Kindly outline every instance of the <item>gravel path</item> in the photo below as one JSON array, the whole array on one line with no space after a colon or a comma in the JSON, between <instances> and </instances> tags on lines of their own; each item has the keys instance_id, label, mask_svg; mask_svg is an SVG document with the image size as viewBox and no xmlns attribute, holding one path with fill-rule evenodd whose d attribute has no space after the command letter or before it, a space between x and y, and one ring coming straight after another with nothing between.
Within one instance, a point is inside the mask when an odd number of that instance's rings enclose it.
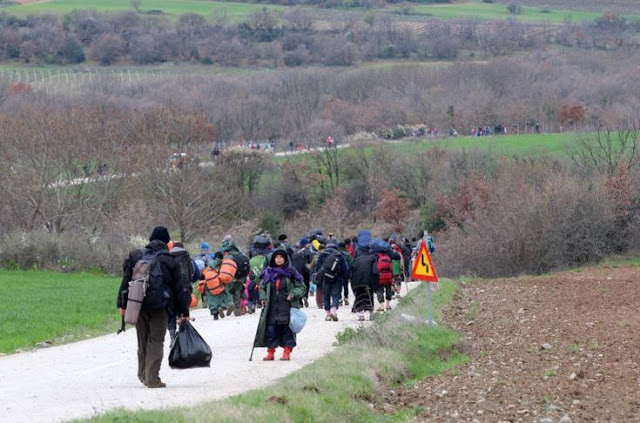
<instances>
[{"instance_id":1,"label":"gravel path","mask_svg":"<svg viewBox=\"0 0 640 423\"><path fill-rule=\"evenodd\" d=\"M253 361L248 361L259 315L232 316L214 322L206 309L193 310L191 315L197 319L192 324L212 347L213 357L210 368L183 370L171 370L167 364L168 342L165 343L165 355L160 373L161 379L167 383L167 389L147 389L137 379L136 336L134 327L119 335L113 334L61 346L0 357L0 422L50 422L87 417L120 407L131 409L154 409L199 403L270 385L280 378L314 361L332 350L336 334L345 328L359 325L356 314L352 314L349 307L339 308L339 322L324 322L324 311L313 306L305 310L308 314L307 326L298 336L298 346L293 352L291 362L262 362L266 349L256 349ZM279 348L276 358L282 353Z\"/></svg>"}]
</instances>

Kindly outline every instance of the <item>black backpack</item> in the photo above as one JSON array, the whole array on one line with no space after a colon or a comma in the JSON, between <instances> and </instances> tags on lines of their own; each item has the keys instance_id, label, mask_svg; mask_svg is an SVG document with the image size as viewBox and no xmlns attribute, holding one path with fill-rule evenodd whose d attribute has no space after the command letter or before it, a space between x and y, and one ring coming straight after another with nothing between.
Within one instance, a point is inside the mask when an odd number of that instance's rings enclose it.
<instances>
[{"instance_id":1,"label":"black backpack","mask_svg":"<svg viewBox=\"0 0 640 423\"><path fill-rule=\"evenodd\" d=\"M305 249L301 249L294 253L291 257L291 264L302 276L309 275L310 271L307 265L311 262L310 253Z\"/></svg>"},{"instance_id":2,"label":"black backpack","mask_svg":"<svg viewBox=\"0 0 640 423\"><path fill-rule=\"evenodd\" d=\"M166 307L168 303L169 295L164 281L162 268L158 260L158 256L163 253L168 253L168 251L152 251L144 248L142 257L134 264L132 281L139 280L147 280L147 286L142 304L143 310L158 310Z\"/></svg>"},{"instance_id":3,"label":"black backpack","mask_svg":"<svg viewBox=\"0 0 640 423\"><path fill-rule=\"evenodd\" d=\"M341 273L341 253L338 252L334 253L328 253L318 271L318 275L322 278L332 281Z\"/></svg>"},{"instance_id":4,"label":"black backpack","mask_svg":"<svg viewBox=\"0 0 640 423\"><path fill-rule=\"evenodd\" d=\"M236 254L233 258L237 266L237 270L235 275L235 279L245 279L249 274L251 270L250 261L246 255L242 254Z\"/></svg>"}]
</instances>

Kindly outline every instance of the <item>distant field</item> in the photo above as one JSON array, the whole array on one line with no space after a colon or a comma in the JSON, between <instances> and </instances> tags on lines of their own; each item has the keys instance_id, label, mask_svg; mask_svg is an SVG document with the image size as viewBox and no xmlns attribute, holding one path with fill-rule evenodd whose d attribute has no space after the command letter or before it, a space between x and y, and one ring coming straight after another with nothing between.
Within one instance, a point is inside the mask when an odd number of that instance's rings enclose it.
<instances>
[{"instance_id":1,"label":"distant field","mask_svg":"<svg viewBox=\"0 0 640 423\"><path fill-rule=\"evenodd\" d=\"M245 17L253 12L262 10L264 6L271 10L285 10L285 6L227 2L221 2L206 0L141 0L140 12L152 10L160 10L166 15L173 17L188 13L194 13L209 17L222 17L233 21ZM31 14L49 13L59 15L65 14L75 9L90 9L109 12L132 10L130 0L48 0L50 1L36 2L11 6L1 9L12 14L23 16Z\"/></svg>"},{"instance_id":2,"label":"distant field","mask_svg":"<svg viewBox=\"0 0 640 423\"><path fill-rule=\"evenodd\" d=\"M116 278L76 273L59 273L44 271L20 271L0 270L0 353L12 353L19 348L31 348L40 342L49 341L55 344L83 339L88 336L103 334L107 331L115 331L119 326L120 319L116 307L116 298L120 280Z\"/></svg>"},{"instance_id":3,"label":"distant field","mask_svg":"<svg viewBox=\"0 0 640 423\"><path fill-rule=\"evenodd\" d=\"M500 4L496 3L490 4L477 1L463 3L411 6L411 14L424 15L445 18L476 18L484 20L511 19L527 22L547 22L559 24L568 21L573 23L593 20L601 16L601 13L564 9L552 9L541 7L522 7L522 13L517 15L508 12L505 4ZM629 18L635 17L633 16L626 16ZM640 17L635 16L636 20Z\"/></svg>"}]
</instances>

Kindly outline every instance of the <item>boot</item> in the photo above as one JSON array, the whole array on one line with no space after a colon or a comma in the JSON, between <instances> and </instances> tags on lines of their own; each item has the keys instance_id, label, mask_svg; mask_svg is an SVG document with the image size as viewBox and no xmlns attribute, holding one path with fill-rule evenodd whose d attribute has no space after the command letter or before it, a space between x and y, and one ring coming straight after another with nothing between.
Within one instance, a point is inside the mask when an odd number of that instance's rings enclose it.
<instances>
[{"instance_id":1,"label":"boot","mask_svg":"<svg viewBox=\"0 0 640 423\"><path fill-rule=\"evenodd\" d=\"M221 306L216 310L218 310L218 314L220 318L224 318L225 316L225 311L223 307Z\"/></svg>"},{"instance_id":2,"label":"boot","mask_svg":"<svg viewBox=\"0 0 640 423\"><path fill-rule=\"evenodd\" d=\"M345 297L344 300L344 305L347 306L349 305L349 301L348 297Z\"/></svg>"},{"instance_id":3,"label":"boot","mask_svg":"<svg viewBox=\"0 0 640 423\"><path fill-rule=\"evenodd\" d=\"M282 361L288 361L290 360L290 356L292 349L293 348L288 347L284 347L284 349L282 357L279 359Z\"/></svg>"},{"instance_id":4,"label":"boot","mask_svg":"<svg viewBox=\"0 0 640 423\"><path fill-rule=\"evenodd\" d=\"M391 310L390 301L388 300L386 300L384 305L385 311L389 311Z\"/></svg>"},{"instance_id":5,"label":"boot","mask_svg":"<svg viewBox=\"0 0 640 423\"><path fill-rule=\"evenodd\" d=\"M268 348L267 351L267 355L262 359L265 361L272 361L274 360L275 348Z\"/></svg>"},{"instance_id":6,"label":"boot","mask_svg":"<svg viewBox=\"0 0 640 423\"><path fill-rule=\"evenodd\" d=\"M219 319L218 313L217 312L212 315L213 317L213 319L214 321Z\"/></svg>"},{"instance_id":7,"label":"boot","mask_svg":"<svg viewBox=\"0 0 640 423\"><path fill-rule=\"evenodd\" d=\"M232 303L228 306L226 313L227 316L230 316L235 309L235 305L236 304Z\"/></svg>"},{"instance_id":8,"label":"boot","mask_svg":"<svg viewBox=\"0 0 640 423\"><path fill-rule=\"evenodd\" d=\"M332 321L338 321L337 310L336 308L331 308L330 315Z\"/></svg>"}]
</instances>

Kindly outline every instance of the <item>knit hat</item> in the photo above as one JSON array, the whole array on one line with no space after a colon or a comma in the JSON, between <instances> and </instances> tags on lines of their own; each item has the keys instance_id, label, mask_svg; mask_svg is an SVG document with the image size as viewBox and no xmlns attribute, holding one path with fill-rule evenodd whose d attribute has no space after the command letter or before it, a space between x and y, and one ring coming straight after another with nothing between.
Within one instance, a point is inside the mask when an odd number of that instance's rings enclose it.
<instances>
[{"instance_id":1,"label":"knit hat","mask_svg":"<svg viewBox=\"0 0 640 423\"><path fill-rule=\"evenodd\" d=\"M309 244L309 240L306 238L301 238L299 242L299 244L301 248L307 246L305 245Z\"/></svg>"},{"instance_id":2,"label":"knit hat","mask_svg":"<svg viewBox=\"0 0 640 423\"><path fill-rule=\"evenodd\" d=\"M170 240L170 236L167 228L163 226L156 226L153 230L149 238L149 242L150 241L158 240L164 242L166 245Z\"/></svg>"},{"instance_id":3,"label":"knit hat","mask_svg":"<svg viewBox=\"0 0 640 423\"><path fill-rule=\"evenodd\" d=\"M278 240L281 241L283 241L287 239L287 235L285 234L281 234L278 236Z\"/></svg>"},{"instance_id":4,"label":"knit hat","mask_svg":"<svg viewBox=\"0 0 640 423\"><path fill-rule=\"evenodd\" d=\"M201 246L200 248L204 250L209 250L210 248L210 247L209 243L205 242L202 242Z\"/></svg>"}]
</instances>

